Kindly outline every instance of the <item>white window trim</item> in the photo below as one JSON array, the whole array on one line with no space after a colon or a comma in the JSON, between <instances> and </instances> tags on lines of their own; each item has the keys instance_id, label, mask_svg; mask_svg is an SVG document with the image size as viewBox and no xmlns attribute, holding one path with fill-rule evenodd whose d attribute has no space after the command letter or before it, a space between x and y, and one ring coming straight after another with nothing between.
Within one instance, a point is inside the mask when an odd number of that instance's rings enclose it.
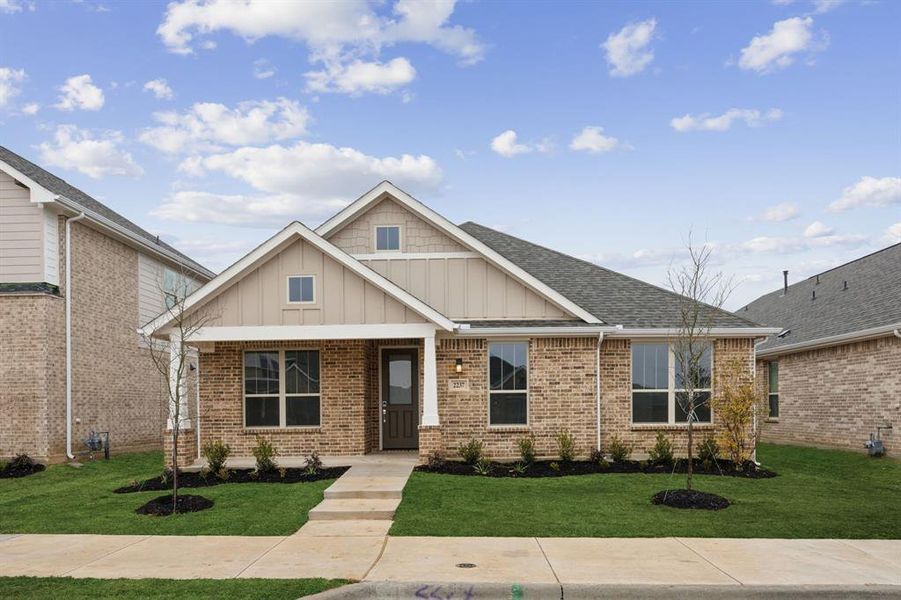
<instances>
[{"instance_id":1,"label":"white window trim","mask_svg":"<svg viewBox=\"0 0 901 600\"><path fill-rule=\"evenodd\" d=\"M530 341L527 339L506 339L502 341L489 341L486 346L487 358L486 378L487 396L487 424L488 428L494 430L515 429L530 428L530 384L531 380L530 363ZM517 344L515 343L525 344L526 348L526 388L523 390L491 390L490 352L492 344ZM526 419L525 423L510 424L492 424L491 419L491 395L500 393L517 394L526 393Z\"/></svg>"},{"instance_id":2,"label":"white window trim","mask_svg":"<svg viewBox=\"0 0 901 600\"><path fill-rule=\"evenodd\" d=\"M269 430L273 431L284 430L316 430L322 427L323 418L321 384L321 374L322 370L321 353L320 348L299 348L271 349L247 349L242 352L242 427L246 430ZM286 394L286 370L285 353L294 351L314 351L320 354L320 394ZM279 387L279 394L247 394L245 383L245 354L250 353L278 353ZM246 425L246 399L256 397L270 397L278 395L279 401L279 426L264 426ZM319 423L315 425L286 425L286 399L290 397L319 397L320 401L319 412Z\"/></svg>"},{"instance_id":3,"label":"white window trim","mask_svg":"<svg viewBox=\"0 0 901 600\"><path fill-rule=\"evenodd\" d=\"M675 373L676 355L674 344L662 341L654 342L641 342L650 345L666 344L668 348L668 364L667 369L668 389L646 389L642 390L630 389L630 424L637 427L687 427L688 422L676 421L676 393L685 391L684 388L675 389ZM668 417L666 422L635 422L634 417L634 400L632 396L636 393L667 392L668 396ZM711 387L695 389L695 393L708 392L712 398L713 390L715 361L714 342L710 340L710 359L711 367L710 372ZM696 421L695 425L706 426L713 425L715 419L714 410L710 406L710 421ZM630 377L630 388L633 383L632 378L633 354L630 346L630 361L629 367ZM642 345L633 343L631 346Z\"/></svg>"},{"instance_id":4,"label":"white window trim","mask_svg":"<svg viewBox=\"0 0 901 600\"><path fill-rule=\"evenodd\" d=\"M403 251L404 243L403 226L398 224L377 224L373 226L373 251L378 254L389 253L399 253ZM398 249L378 249L378 228L398 228Z\"/></svg>"},{"instance_id":5,"label":"white window trim","mask_svg":"<svg viewBox=\"0 0 901 600\"><path fill-rule=\"evenodd\" d=\"M300 304L312 305L317 303L317 293L316 276L311 274L296 274L286 276L286 303L291 305ZM294 278L309 278L312 280L313 290L313 299L309 301L305 301L301 300L297 301L292 301L290 298L290 280ZM301 289L302 291L302 284Z\"/></svg>"}]
</instances>

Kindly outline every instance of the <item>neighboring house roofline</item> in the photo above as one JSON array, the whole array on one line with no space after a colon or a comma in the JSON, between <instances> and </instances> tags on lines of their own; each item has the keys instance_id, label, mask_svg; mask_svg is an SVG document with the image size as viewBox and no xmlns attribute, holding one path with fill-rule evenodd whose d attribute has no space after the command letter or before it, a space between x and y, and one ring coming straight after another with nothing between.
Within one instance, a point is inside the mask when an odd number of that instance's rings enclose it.
<instances>
[{"instance_id":1,"label":"neighboring house roofline","mask_svg":"<svg viewBox=\"0 0 901 600\"><path fill-rule=\"evenodd\" d=\"M487 260L528 287L538 292L564 310L590 324L603 324L603 321L517 265L416 199L389 181L383 181L315 229L316 233L324 238L338 231L355 217L363 213L388 194L404 206L453 239L479 253Z\"/></svg>"},{"instance_id":2,"label":"neighboring house roofline","mask_svg":"<svg viewBox=\"0 0 901 600\"><path fill-rule=\"evenodd\" d=\"M452 320L392 282L355 259L308 228L298 221L294 221L239 260L189 296L185 303L185 311L194 309L215 296L252 269L258 266L259 262L284 246L287 242L296 237L300 237L356 274L442 329L452 331L457 325ZM165 328L172 322L169 314L164 313L139 330L148 336Z\"/></svg>"},{"instance_id":3,"label":"neighboring house roofline","mask_svg":"<svg viewBox=\"0 0 901 600\"><path fill-rule=\"evenodd\" d=\"M825 337L794 344L789 344L768 349L758 350L757 354L758 358L765 358L778 356L821 348L852 343L885 336L898 335L896 332L901 328L901 322L883 326Z\"/></svg>"}]
</instances>

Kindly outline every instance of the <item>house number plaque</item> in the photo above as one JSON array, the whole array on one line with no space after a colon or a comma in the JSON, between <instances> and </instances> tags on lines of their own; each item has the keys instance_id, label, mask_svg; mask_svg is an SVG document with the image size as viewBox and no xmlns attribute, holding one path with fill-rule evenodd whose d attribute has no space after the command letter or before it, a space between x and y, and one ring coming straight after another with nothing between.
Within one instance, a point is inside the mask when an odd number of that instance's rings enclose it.
<instances>
[{"instance_id":1,"label":"house number plaque","mask_svg":"<svg viewBox=\"0 0 901 600\"><path fill-rule=\"evenodd\" d=\"M470 384L469 379L448 379L448 391L452 393L457 392L468 392L470 389Z\"/></svg>"}]
</instances>

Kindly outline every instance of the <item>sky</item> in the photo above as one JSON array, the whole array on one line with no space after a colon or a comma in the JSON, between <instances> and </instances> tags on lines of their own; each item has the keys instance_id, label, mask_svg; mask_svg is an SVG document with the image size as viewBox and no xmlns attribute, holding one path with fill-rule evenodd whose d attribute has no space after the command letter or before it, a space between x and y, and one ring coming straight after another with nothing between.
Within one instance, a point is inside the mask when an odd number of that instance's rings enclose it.
<instances>
[{"instance_id":1,"label":"sky","mask_svg":"<svg viewBox=\"0 0 901 600\"><path fill-rule=\"evenodd\" d=\"M358 0L325 3L177 0L170 3L0 0L0 144L38 163L218 272L295 219L312 228L386 178L456 223L477 222L665 287L668 270L683 263L688 241L710 247L713 269L733 278L736 287L726 306L732 310L781 285L783 268L794 282L901 240L901 3L884 0L785 0L749 2L537 2Z\"/></svg>"}]
</instances>

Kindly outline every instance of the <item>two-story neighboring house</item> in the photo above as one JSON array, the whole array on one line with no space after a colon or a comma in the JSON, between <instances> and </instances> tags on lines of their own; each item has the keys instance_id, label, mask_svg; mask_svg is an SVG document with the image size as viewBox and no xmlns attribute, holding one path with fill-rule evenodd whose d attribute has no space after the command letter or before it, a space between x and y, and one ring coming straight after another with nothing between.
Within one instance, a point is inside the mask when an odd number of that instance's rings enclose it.
<instances>
[{"instance_id":1,"label":"two-story neighboring house","mask_svg":"<svg viewBox=\"0 0 901 600\"><path fill-rule=\"evenodd\" d=\"M186 276L198 286L213 278L213 273L73 186L7 149L0 146L0 458L24 452L44 461L59 461L85 450L83 439L92 431L109 432L113 452L161 447L165 419L164 386L136 329L164 312L164 287Z\"/></svg>"}]
</instances>

